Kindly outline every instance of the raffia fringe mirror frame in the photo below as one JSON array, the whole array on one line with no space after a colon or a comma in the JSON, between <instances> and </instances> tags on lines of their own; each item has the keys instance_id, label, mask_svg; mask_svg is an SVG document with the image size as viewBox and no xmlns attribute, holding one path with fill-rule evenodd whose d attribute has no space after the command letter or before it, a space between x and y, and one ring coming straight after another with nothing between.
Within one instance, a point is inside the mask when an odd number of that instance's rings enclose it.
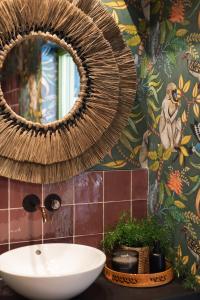
<instances>
[{"instance_id":1,"label":"raffia fringe mirror frame","mask_svg":"<svg viewBox=\"0 0 200 300\"><path fill-rule=\"evenodd\" d=\"M112 17L105 9L99 0L82 0L78 1L58 0L1 0L0 5L0 69L2 66L8 53L16 45L32 36L38 36L53 41L71 53L79 71L81 84L79 96L72 110L61 120L43 125L31 122L14 113L7 103L0 87L0 175L18 180L35 183L50 183L63 181L97 164L117 142L130 114L136 90L136 74L133 57L129 49L124 42L119 29Z\"/></svg>"}]
</instances>

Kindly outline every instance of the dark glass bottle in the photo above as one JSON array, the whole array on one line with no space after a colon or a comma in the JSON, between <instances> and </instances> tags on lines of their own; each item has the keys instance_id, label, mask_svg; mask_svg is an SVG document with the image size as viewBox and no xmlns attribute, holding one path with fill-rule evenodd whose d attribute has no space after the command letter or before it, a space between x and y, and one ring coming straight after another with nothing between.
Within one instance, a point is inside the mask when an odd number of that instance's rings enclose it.
<instances>
[{"instance_id":1,"label":"dark glass bottle","mask_svg":"<svg viewBox=\"0 0 200 300\"><path fill-rule=\"evenodd\" d=\"M156 273L161 272L165 270L165 257L160 247L160 241L155 241L154 244L154 246L150 254L150 273Z\"/></svg>"}]
</instances>

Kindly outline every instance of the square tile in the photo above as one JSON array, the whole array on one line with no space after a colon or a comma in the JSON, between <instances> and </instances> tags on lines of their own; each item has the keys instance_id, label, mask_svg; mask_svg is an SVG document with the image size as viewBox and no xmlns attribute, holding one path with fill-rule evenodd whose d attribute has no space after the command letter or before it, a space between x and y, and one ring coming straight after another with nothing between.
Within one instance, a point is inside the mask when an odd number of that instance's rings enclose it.
<instances>
[{"instance_id":1,"label":"square tile","mask_svg":"<svg viewBox=\"0 0 200 300\"><path fill-rule=\"evenodd\" d=\"M7 244L3 244L5 245L0 245L0 255L8 251L9 249L9 245Z\"/></svg>"},{"instance_id":2,"label":"square tile","mask_svg":"<svg viewBox=\"0 0 200 300\"><path fill-rule=\"evenodd\" d=\"M47 217L50 219L43 225L44 237L45 239L50 238L55 238L71 236L73 235L73 206L71 205L67 205L69 206L64 206L59 209L58 211L52 212L47 212Z\"/></svg>"},{"instance_id":3,"label":"square tile","mask_svg":"<svg viewBox=\"0 0 200 300\"><path fill-rule=\"evenodd\" d=\"M11 208L18 208L22 207L22 204L24 197L30 194L34 194L38 196L40 199L41 201L42 197L42 185L29 183L22 182L14 180L11 180L10 183L10 204Z\"/></svg>"},{"instance_id":4,"label":"square tile","mask_svg":"<svg viewBox=\"0 0 200 300\"><path fill-rule=\"evenodd\" d=\"M126 213L130 215L131 203L131 201L124 201L122 202L115 202L105 203L104 208L104 230L105 232L110 230L113 226L114 227L119 220L123 213Z\"/></svg>"},{"instance_id":5,"label":"square tile","mask_svg":"<svg viewBox=\"0 0 200 300\"><path fill-rule=\"evenodd\" d=\"M131 171L106 171L104 174L104 200L105 202L112 201L131 200Z\"/></svg>"},{"instance_id":6,"label":"square tile","mask_svg":"<svg viewBox=\"0 0 200 300\"><path fill-rule=\"evenodd\" d=\"M17 242L35 240L40 240L42 236L42 219L41 212L37 211L33 213L29 213L27 212L23 209L16 209L10 211L10 234L11 242Z\"/></svg>"},{"instance_id":7,"label":"square tile","mask_svg":"<svg viewBox=\"0 0 200 300\"><path fill-rule=\"evenodd\" d=\"M93 234L102 233L103 231L103 204L77 204L75 207L75 235L82 235Z\"/></svg>"},{"instance_id":8,"label":"square tile","mask_svg":"<svg viewBox=\"0 0 200 300\"><path fill-rule=\"evenodd\" d=\"M44 191L44 199L50 194L56 194L60 197L62 201L62 205L68 204L72 204L74 202L73 195L73 183L74 179L72 178L68 180L67 181L53 184L43 185Z\"/></svg>"},{"instance_id":9,"label":"square tile","mask_svg":"<svg viewBox=\"0 0 200 300\"><path fill-rule=\"evenodd\" d=\"M75 203L93 203L102 202L103 200L103 172L87 172L75 177Z\"/></svg>"},{"instance_id":10,"label":"square tile","mask_svg":"<svg viewBox=\"0 0 200 300\"><path fill-rule=\"evenodd\" d=\"M3 177L0 177L0 209L8 209L8 179Z\"/></svg>"},{"instance_id":11,"label":"square tile","mask_svg":"<svg viewBox=\"0 0 200 300\"><path fill-rule=\"evenodd\" d=\"M76 244L80 244L90 246L101 249L102 248L101 244L103 237L102 233L97 235L93 235L79 236L75 236L75 242Z\"/></svg>"},{"instance_id":12,"label":"square tile","mask_svg":"<svg viewBox=\"0 0 200 300\"><path fill-rule=\"evenodd\" d=\"M133 200L142 199L147 199L148 187L148 170L146 169L140 169L132 171L132 198Z\"/></svg>"},{"instance_id":13,"label":"square tile","mask_svg":"<svg viewBox=\"0 0 200 300\"><path fill-rule=\"evenodd\" d=\"M0 244L7 243L8 243L8 210L0 210Z\"/></svg>"},{"instance_id":14,"label":"square tile","mask_svg":"<svg viewBox=\"0 0 200 300\"><path fill-rule=\"evenodd\" d=\"M136 218L137 219L142 219L147 217L147 201L145 200L134 200L136 201L132 201L132 217Z\"/></svg>"}]
</instances>

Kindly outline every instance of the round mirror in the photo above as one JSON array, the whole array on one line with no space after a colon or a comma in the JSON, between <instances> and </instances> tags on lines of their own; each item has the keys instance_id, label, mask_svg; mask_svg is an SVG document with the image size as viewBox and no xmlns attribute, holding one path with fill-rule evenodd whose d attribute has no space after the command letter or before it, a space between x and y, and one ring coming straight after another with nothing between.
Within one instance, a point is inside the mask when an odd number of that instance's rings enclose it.
<instances>
[{"instance_id":1,"label":"round mirror","mask_svg":"<svg viewBox=\"0 0 200 300\"><path fill-rule=\"evenodd\" d=\"M61 119L70 112L80 92L80 78L78 69L71 54L57 44L51 41L37 36L35 36L28 39L24 40L19 44L13 47L5 59L1 72L1 84L5 99L12 110L29 121L36 122L43 124L49 123Z\"/></svg>"}]
</instances>

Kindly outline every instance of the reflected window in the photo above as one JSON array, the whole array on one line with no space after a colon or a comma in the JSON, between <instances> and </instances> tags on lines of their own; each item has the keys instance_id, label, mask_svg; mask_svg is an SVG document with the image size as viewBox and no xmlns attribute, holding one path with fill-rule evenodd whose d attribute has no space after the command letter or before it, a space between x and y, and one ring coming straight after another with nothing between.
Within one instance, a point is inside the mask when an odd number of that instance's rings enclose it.
<instances>
[{"instance_id":1,"label":"reflected window","mask_svg":"<svg viewBox=\"0 0 200 300\"><path fill-rule=\"evenodd\" d=\"M14 111L28 120L45 124L61 119L71 110L78 96L80 89L80 76L76 65L70 53L66 51L58 45L50 41L47 41L39 37L34 37L23 42L12 49L5 60L2 72L2 89L6 100Z\"/></svg>"},{"instance_id":2,"label":"reflected window","mask_svg":"<svg viewBox=\"0 0 200 300\"><path fill-rule=\"evenodd\" d=\"M59 59L58 68L59 72L58 76L59 80L58 94L59 102L59 109L58 113L59 115L59 119L63 118L71 109L77 98L80 90L80 78L78 70L76 65L73 60L73 59L70 54L60 50L59 53Z\"/></svg>"}]
</instances>

